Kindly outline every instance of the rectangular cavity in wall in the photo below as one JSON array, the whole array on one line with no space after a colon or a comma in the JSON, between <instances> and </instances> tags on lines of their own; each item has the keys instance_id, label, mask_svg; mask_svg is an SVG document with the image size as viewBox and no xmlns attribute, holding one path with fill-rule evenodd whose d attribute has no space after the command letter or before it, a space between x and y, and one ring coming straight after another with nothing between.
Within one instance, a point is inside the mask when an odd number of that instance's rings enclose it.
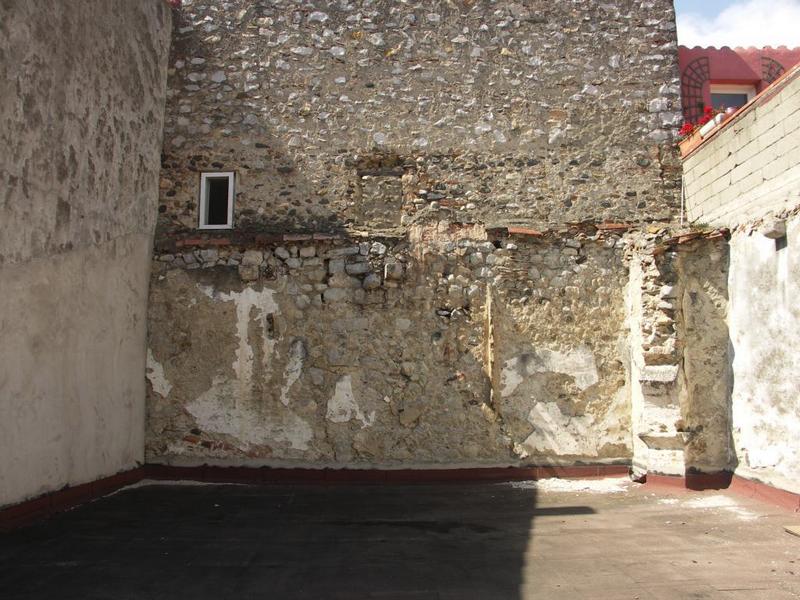
<instances>
[{"instance_id":1,"label":"rectangular cavity in wall","mask_svg":"<svg viewBox=\"0 0 800 600\"><path fill-rule=\"evenodd\" d=\"M201 174L199 207L200 205L199 224L199 229L228 229L233 226L234 172L208 172Z\"/></svg>"}]
</instances>

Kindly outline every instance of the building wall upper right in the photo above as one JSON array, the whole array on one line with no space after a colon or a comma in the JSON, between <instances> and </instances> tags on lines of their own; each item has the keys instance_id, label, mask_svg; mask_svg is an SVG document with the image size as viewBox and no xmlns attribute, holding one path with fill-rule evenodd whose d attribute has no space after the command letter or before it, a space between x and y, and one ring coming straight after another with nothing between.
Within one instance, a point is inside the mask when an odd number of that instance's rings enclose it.
<instances>
[{"instance_id":1,"label":"building wall upper right","mask_svg":"<svg viewBox=\"0 0 800 600\"><path fill-rule=\"evenodd\" d=\"M732 227L763 217L771 212L777 214L793 208L800 202L800 111L800 66L796 66L746 107L705 138L702 144L684 158L683 171L687 214L690 221L717 226Z\"/></svg>"}]
</instances>

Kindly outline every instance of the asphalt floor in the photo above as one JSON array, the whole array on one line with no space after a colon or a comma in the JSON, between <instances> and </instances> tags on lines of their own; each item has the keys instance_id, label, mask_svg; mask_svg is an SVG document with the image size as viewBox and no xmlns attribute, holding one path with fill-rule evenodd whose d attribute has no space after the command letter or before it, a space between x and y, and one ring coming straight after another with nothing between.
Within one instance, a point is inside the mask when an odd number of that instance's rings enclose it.
<instances>
[{"instance_id":1,"label":"asphalt floor","mask_svg":"<svg viewBox=\"0 0 800 600\"><path fill-rule=\"evenodd\" d=\"M166 484L147 481L30 526L0 534L0 600L73 599L193 599L332 599L463 600L476 599L781 600L800 597L800 539L783 531L785 525L800 525L800 514L717 491L656 490L621 479L478 484L273 486Z\"/></svg>"}]
</instances>

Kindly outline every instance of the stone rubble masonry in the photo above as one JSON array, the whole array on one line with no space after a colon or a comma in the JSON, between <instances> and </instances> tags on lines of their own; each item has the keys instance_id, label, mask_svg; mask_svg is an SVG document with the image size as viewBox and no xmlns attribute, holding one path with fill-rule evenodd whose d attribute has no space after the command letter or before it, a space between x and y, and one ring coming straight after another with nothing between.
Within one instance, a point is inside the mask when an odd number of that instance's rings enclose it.
<instances>
[{"instance_id":1,"label":"stone rubble masonry","mask_svg":"<svg viewBox=\"0 0 800 600\"><path fill-rule=\"evenodd\" d=\"M161 185L159 233L163 235L197 228L199 172L230 170L236 173L235 226L241 230L332 232L403 228L420 209L434 204L459 210L458 221L543 228L568 221L670 222L679 208L680 167L672 141L680 116L676 37L672 2L665 0L608 2L443 2L254 2L238 0L221 4L199 0L185 3L176 16L171 57Z\"/></svg>"},{"instance_id":2,"label":"stone rubble masonry","mask_svg":"<svg viewBox=\"0 0 800 600\"><path fill-rule=\"evenodd\" d=\"M620 249L626 243L618 232L575 228L571 232L518 235L505 230L437 220L413 226L408 236L265 243L257 247L211 246L155 255L150 307L147 461L185 463L221 460L244 464L302 464L324 466L562 464L589 462L627 463L631 454L624 366L618 352L625 339L623 294L628 277Z\"/></svg>"},{"instance_id":3,"label":"stone rubble masonry","mask_svg":"<svg viewBox=\"0 0 800 600\"><path fill-rule=\"evenodd\" d=\"M336 236L315 240L313 235L238 236L240 240L183 239L155 254L150 307L147 461L156 463L388 467L608 463L630 463L637 444L649 444L655 449L639 460L645 471L682 475L684 467L718 470L727 465L702 463L703 455L683 463L687 426L701 432L714 417L703 412L704 397L681 391L684 361L676 343L680 290L673 285L683 271L671 266L691 244L724 244L724 233L693 233L674 238L665 226L642 231L625 224L567 226L558 231L492 227L446 221L444 210L427 222L413 225L406 236ZM645 415L630 412L637 389L650 404ZM631 336L633 302L638 303L638 335ZM634 285L633 270L647 270L645 282ZM631 300L631 289L639 289L639 300ZM697 252L699 266L707 253Z\"/></svg>"},{"instance_id":4,"label":"stone rubble masonry","mask_svg":"<svg viewBox=\"0 0 800 600\"><path fill-rule=\"evenodd\" d=\"M725 467L715 446L704 455L702 427L711 417L684 373L705 368L702 357L684 352L681 327L719 309L712 301L698 314L683 307L720 233L676 231L680 169L672 137L680 122L674 16L671 2L339 2L186 2L175 22L149 318L147 461L175 464L399 467L606 463L635 464L645 472L672 474ZM235 171L235 226L227 232L198 231L198 180L202 171ZM688 247L698 247L696 262L680 258Z\"/></svg>"},{"instance_id":5,"label":"stone rubble masonry","mask_svg":"<svg viewBox=\"0 0 800 600\"><path fill-rule=\"evenodd\" d=\"M633 468L638 477L648 472L666 475L681 475L692 470L714 473L731 468L729 387L730 381L727 333L724 317L727 306L727 247L728 231L692 231L670 237L650 226L650 235L640 238L631 246L629 291L627 308L630 328L631 375L631 406L633 434Z\"/></svg>"}]
</instances>

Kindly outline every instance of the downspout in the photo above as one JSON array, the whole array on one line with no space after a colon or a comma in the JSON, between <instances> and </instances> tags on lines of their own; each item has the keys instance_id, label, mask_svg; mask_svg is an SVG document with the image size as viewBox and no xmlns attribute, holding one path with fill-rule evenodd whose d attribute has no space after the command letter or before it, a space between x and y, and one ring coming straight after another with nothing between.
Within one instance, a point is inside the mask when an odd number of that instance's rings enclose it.
<instances>
[{"instance_id":1,"label":"downspout","mask_svg":"<svg viewBox=\"0 0 800 600\"><path fill-rule=\"evenodd\" d=\"M684 223L684 216L685 196L686 192L685 191L685 185L684 176L682 172L681 179L681 192L680 215L680 226L683 227Z\"/></svg>"}]
</instances>

